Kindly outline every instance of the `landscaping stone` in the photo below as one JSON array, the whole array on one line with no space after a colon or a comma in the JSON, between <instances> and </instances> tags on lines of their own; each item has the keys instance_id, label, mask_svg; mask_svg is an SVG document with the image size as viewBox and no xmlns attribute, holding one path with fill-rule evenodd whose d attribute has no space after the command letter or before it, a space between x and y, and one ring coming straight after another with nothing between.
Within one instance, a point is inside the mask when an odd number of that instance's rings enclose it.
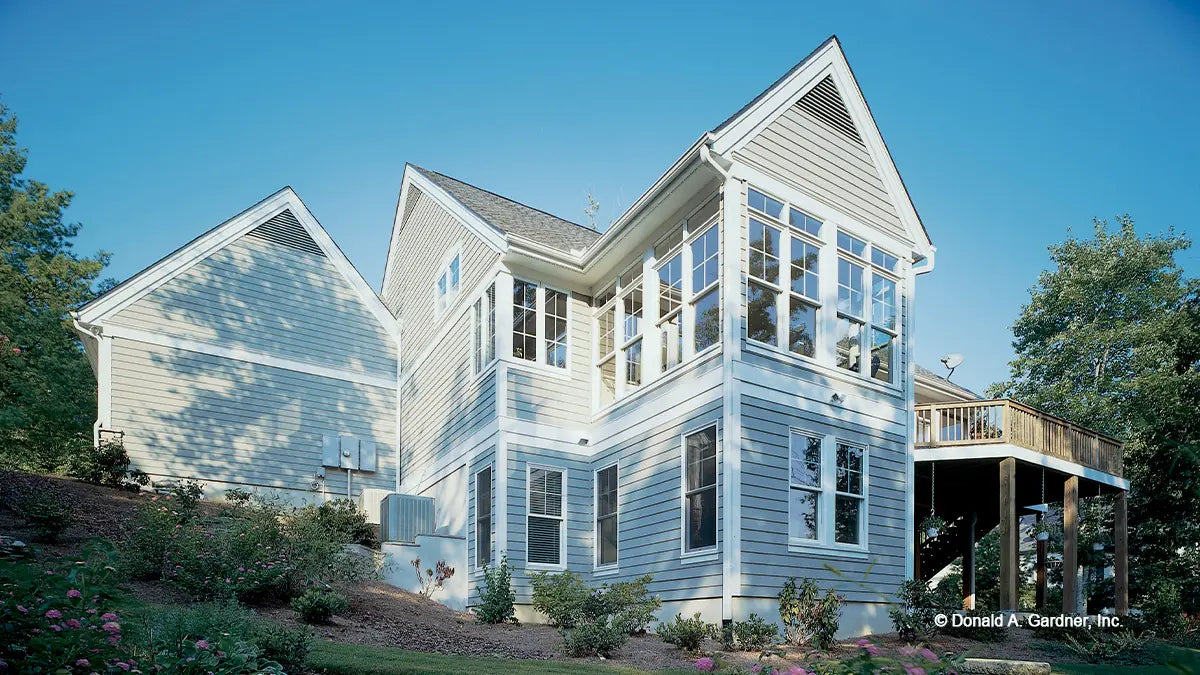
<instances>
[{"instance_id":1,"label":"landscaping stone","mask_svg":"<svg viewBox=\"0 0 1200 675\"><path fill-rule=\"evenodd\" d=\"M1045 662L1024 661L996 659L967 658L964 663L960 672L966 674L989 675L1049 675L1051 668L1050 664Z\"/></svg>"}]
</instances>

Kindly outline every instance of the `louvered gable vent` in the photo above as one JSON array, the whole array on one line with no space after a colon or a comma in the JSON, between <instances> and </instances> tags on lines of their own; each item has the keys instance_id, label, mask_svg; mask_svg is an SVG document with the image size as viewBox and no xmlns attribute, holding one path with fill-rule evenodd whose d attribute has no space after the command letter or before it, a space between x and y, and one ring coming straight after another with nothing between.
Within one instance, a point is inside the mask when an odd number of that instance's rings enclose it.
<instances>
[{"instance_id":1,"label":"louvered gable vent","mask_svg":"<svg viewBox=\"0 0 1200 675\"><path fill-rule=\"evenodd\" d=\"M797 107L860 145L864 145L834 82L831 76L826 76L796 103Z\"/></svg>"},{"instance_id":2,"label":"louvered gable vent","mask_svg":"<svg viewBox=\"0 0 1200 675\"><path fill-rule=\"evenodd\" d=\"M285 246L314 255L325 257L325 254L308 232L289 210L285 210L251 231L247 235L271 242L278 245Z\"/></svg>"}]
</instances>

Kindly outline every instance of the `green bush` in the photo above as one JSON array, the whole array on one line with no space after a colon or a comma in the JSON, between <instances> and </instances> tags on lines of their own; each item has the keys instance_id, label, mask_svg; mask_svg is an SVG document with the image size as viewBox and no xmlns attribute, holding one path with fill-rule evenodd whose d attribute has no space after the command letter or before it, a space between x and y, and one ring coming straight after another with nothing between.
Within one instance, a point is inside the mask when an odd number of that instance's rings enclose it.
<instances>
[{"instance_id":1,"label":"green bush","mask_svg":"<svg viewBox=\"0 0 1200 675\"><path fill-rule=\"evenodd\" d=\"M798 585L793 576L785 583L778 596L780 617L784 628L785 639L791 644L807 644L822 650L827 649L834 644L834 637L838 628L843 598L831 589L822 595L816 583L810 579L802 579Z\"/></svg>"},{"instance_id":2,"label":"green bush","mask_svg":"<svg viewBox=\"0 0 1200 675\"><path fill-rule=\"evenodd\" d=\"M67 474L89 483L136 491L139 487L149 483L149 478L144 472L131 468L131 461L121 441L102 441L97 448L89 446L71 454L67 462Z\"/></svg>"},{"instance_id":3,"label":"green bush","mask_svg":"<svg viewBox=\"0 0 1200 675\"><path fill-rule=\"evenodd\" d=\"M629 634L608 617L583 620L573 627L562 631L565 653L572 657L601 656L608 657L624 645Z\"/></svg>"},{"instance_id":4,"label":"green bush","mask_svg":"<svg viewBox=\"0 0 1200 675\"><path fill-rule=\"evenodd\" d=\"M333 615L343 613L348 607L348 603L345 597L333 590L313 588L292 600L291 607L297 611L305 622L312 623L327 623Z\"/></svg>"},{"instance_id":5,"label":"green bush","mask_svg":"<svg viewBox=\"0 0 1200 675\"><path fill-rule=\"evenodd\" d=\"M1037 648L1071 661L1081 661L1100 664L1147 665L1160 662L1157 658L1147 650L1147 639L1139 636L1131 631L1102 631L1085 629L1077 632L1065 633L1063 642L1054 643L1040 642L1033 644Z\"/></svg>"},{"instance_id":6,"label":"green bush","mask_svg":"<svg viewBox=\"0 0 1200 675\"><path fill-rule=\"evenodd\" d=\"M371 547L378 547L379 543L377 531L374 525L368 522L366 514L353 500L343 498L329 501L317 506L306 507L307 510L312 510L317 523L332 539L344 543L356 543Z\"/></svg>"},{"instance_id":7,"label":"green bush","mask_svg":"<svg viewBox=\"0 0 1200 675\"><path fill-rule=\"evenodd\" d=\"M170 495L162 496L155 495L142 497L125 529L120 549L120 560L126 572L137 579L156 579L161 577L168 564L168 556L176 547L185 526L191 527L191 514L177 509Z\"/></svg>"},{"instance_id":8,"label":"green bush","mask_svg":"<svg viewBox=\"0 0 1200 675\"><path fill-rule=\"evenodd\" d=\"M558 573L536 572L529 575L532 590L531 599L533 608L548 617L550 625L568 629L573 627L581 620L584 605L592 594L580 576L569 571ZM593 607L592 613L607 613L602 610Z\"/></svg>"},{"instance_id":9,"label":"green bush","mask_svg":"<svg viewBox=\"0 0 1200 675\"><path fill-rule=\"evenodd\" d=\"M142 612L138 620L130 622L129 638L141 660L159 663L170 672L174 672L169 664L178 659L186 659L195 649L194 644L198 639L214 645L222 637L232 637L234 645L246 643L254 646L261 660L276 663L288 672L303 672L312 643L312 634L305 629L293 628L259 616L231 600L193 604L185 607L172 606L149 609Z\"/></svg>"},{"instance_id":10,"label":"green bush","mask_svg":"<svg viewBox=\"0 0 1200 675\"><path fill-rule=\"evenodd\" d=\"M279 663L285 671L291 673L304 672L312 646L313 634L307 629L291 627L274 621L259 619L252 624L251 641L260 649L262 656L271 661Z\"/></svg>"},{"instance_id":11,"label":"green bush","mask_svg":"<svg viewBox=\"0 0 1200 675\"><path fill-rule=\"evenodd\" d=\"M495 567L488 565L483 570L483 587L479 590L480 602L475 609L475 614L479 623L491 624L515 622L515 596L511 582L511 573L506 554L502 554L499 564Z\"/></svg>"},{"instance_id":12,"label":"green bush","mask_svg":"<svg viewBox=\"0 0 1200 675\"><path fill-rule=\"evenodd\" d=\"M645 575L632 580L614 583L606 587L607 596L612 606L613 619L614 625L629 635L636 635L645 633L654 620L655 615L662 605L661 598L649 595L648 586L652 581L652 575Z\"/></svg>"},{"instance_id":13,"label":"green bush","mask_svg":"<svg viewBox=\"0 0 1200 675\"><path fill-rule=\"evenodd\" d=\"M1156 636L1166 640L1175 640L1184 634L1186 626L1186 621L1183 610L1181 596L1178 586L1168 582L1163 582L1155 586L1142 608L1142 621L1148 629L1153 631Z\"/></svg>"},{"instance_id":14,"label":"green bush","mask_svg":"<svg viewBox=\"0 0 1200 675\"><path fill-rule=\"evenodd\" d=\"M656 628L656 633L665 643L677 645L680 649L691 652L699 652L704 639L717 636L716 626L704 622L699 611L693 617L684 619L681 614L677 614L675 618L668 622L660 622Z\"/></svg>"},{"instance_id":15,"label":"green bush","mask_svg":"<svg viewBox=\"0 0 1200 675\"><path fill-rule=\"evenodd\" d=\"M721 632L721 640L723 648L727 651L760 651L774 643L778 635L778 629L776 625L768 622L752 612L746 621L734 621L722 627Z\"/></svg>"},{"instance_id":16,"label":"green bush","mask_svg":"<svg viewBox=\"0 0 1200 675\"><path fill-rule=\"evenodd\" d=\"M69 528L73 520L72 514L68 506L55 493L46 492L32 494L25 498L20 507L22 516L26 523L34 530L36 538L43 541L54 542Z\"/></svg>"},{"instance_id":17,"label":"green bush","mask_svg":"<svg viewBox=\"0 0 1200 675\"><path fill-rule=\"evenodd\" d=\"M941 584L935 589L931 588L924 582L918 579L910 579L901 583L897 595L899 602L888 611L894 628L902 639L909 642L929 638L938 631L934 622L937 615L956 611L961 604L956 591L947 584Z\"/></svg>"}]
</instances>

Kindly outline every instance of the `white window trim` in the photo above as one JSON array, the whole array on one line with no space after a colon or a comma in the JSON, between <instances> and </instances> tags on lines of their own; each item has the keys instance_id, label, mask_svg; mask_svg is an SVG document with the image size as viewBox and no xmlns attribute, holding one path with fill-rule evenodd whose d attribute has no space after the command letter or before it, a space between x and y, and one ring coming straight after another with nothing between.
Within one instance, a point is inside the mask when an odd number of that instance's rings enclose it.
<instances>
[{"instance_id":1,"label":"white window trim","mask_svg":"<svg viewBox=\"0 0 1200 675\"><path fill-rule=\"evenodd\" d=\"M618 460L596 469L593 473L593 489L594 541L593 572L599 572L612 573L618 571L620 563L620 535L622 490L620 484L620 469ZM600 496L598 481L600 473L609 469L616 470L617 503L616 510L612 516L616 518L617 526L616 534L617 554L617 560L610 563L600 563L600 556L601 546L600 542L599 511L599 500Z\"/></svg>"},{"instance_id":2,"label":"white window trim","mask_svg":"<svg viewBox=\"0 0 1200 675\"><path fill-rule=\"evenodd\" d=\"M789 432L789 458L787 484L788 513L789 521L794 516L791 512L791 464L792 460L791 443L793 437L798 436L821 439L821 484L818 505L818 540L792 538L788 532L788 546L790 552L827 552L848 557L865 557L869 550L870 494L870 446L859 441L849 439L832 434L822 434L800 427L790 427ZM838 492L836 488L836 453L838 444L851 446L862 451L862 484L863 492L861 496ZM853 496L861 500L859 527L859 544L836 542L836 498L839 494L843 496Z\"/></svg>"},{"instance_id":3,"label":"white window trim","mask_svg":"<svg viewBox=\"0 0 1200 675\"><path fill-rule=\"evenodd\" d=\"M684 309L687 294L685 290L687 275L683 268L684 262L684 256L681 248L687 244L681 242L678 246L674 247L664 255L662 259L655 261L654 272L655 283L654 298L659 305L654 328L659 334L661 341L663 326L672 318L677 318L679 323L679 340L681 344L677 363L670 366L660 359L658 364L660 373L664 374L682 366L685 362L686 345L684 322ZM662 283L661 273L677 255L679 257L680 265L680 294L678 306L665 316L661 314L661 295Z\"/></svg>"},{"instance_id":4,"label":"white window trim","mask_svg":"<svg viewBox=\"0 0 1200 675\"><path fill-rule=\"evenodd\" d=\"M721 430L717 422L708 422L680 432L680 465L681 469L679 502L680 506L680 558L710 557L715 560L720 548L721 523L722 519L721 507L722 457ZM714 519L714 545L706 547L688 550L687 545L687 437L706 430L713 427L715 434L715 451L716 473L713 486L716 512Z\"/></svg>"},{"instance_id":5,"label":"white window trim","mask_svg":"<svg viewBox=\"0 0 1200 675\"><path fill-rule=\"evenodd\" d=\"M440 317L447 313L455 304L461 294L463 282L462 255L463 243L459 242L448 249L442 258L437 269L434 282L434 294L435 316ZM450 271L451 262L458 258L458 284L452 287L450 283L451 276ZM445 295L441 295L439 286L443 276L447 282L447 289Z\"/></svg>"},{"instance_id":6,"label":"white window trim","mask_svg":"<svg viewBox=\"0 0 1200 675\"><path fill-rule=\"evenodd\" d=\"M568 470L564 467L543 464L527 463L525 490L526 495L525 506L526 527L525 538L525 569L549 571L563 571L567 569L568 552L567 548L568 516ZM557 517L561 523L559 531L559 547L560 563L554 564L530 562L529 555L530 545L529 526L529 517L554 518L556 517L531 513L531 473L536 469L562 473L561 516Z\"/></svg>"},{"instance_id":7,"label":"white window trim","mask_svg":"<svg viewBox=\"0 0 1200 675\"><path fill-rule=\"evenodd\" d=\"M471 333L471 362L473 375L477 378L489 371L496 362L500 353L499 338L500 324L497 309L499 294L497 279L487 282L483 287L474 297L469 307L469 318L468 322ZM476 356L485 345L489 336L491 340L491 358L477 363ZM494 325L495 333L487 336L489 312ZM494 302L488 303L488 289L496 289L493 294ZM475 313L476 304L481 307L481 312L477 322Z\"/></svg>"},{"instance_id":8,"label":"white window trim","mask_svg":"<svg viewBox=\"0 0 1200 675\"><path fill-rule=\"evenodd\" d=\"M718 308L723 308L723 297L726 290L721 287L722 272L726 263L724 259L724 247L721 243L722 238L728 234L722 231L719 211L694 230L690 229L690 223L685 231L684 254L684 290L683 319L684 341L684 361L690 360L722 343L724 333L712 344L698 351L695 349L696 301L716 288L718 292ZM692 250L692 244L709 231L710 227L715 227L718 236L717 253L717 278L697 291L693 291L694 285L693 278L695 262Z\"/></svg>"},{"instance_id":9,"label":"white window trim","mask_svg":"<svg viewBox=\"0 0 1200 675\"><path fill-rule=\"evenodd\" d=\"M519 283L525 283L535 286L535 303L534 308L536 355L535 361L516 357L513 353L514 341L509 337L507 351L503 355L505 361L517 367L554 375L561 378L570 379L574 354L574 348L572 344L572 325L574 321L574 310L572 306L572 293L568 290L517 276L513 276L514 287ZM545 325L546 315L546 290L562 293L566 299L566 319L567 329L565 347L565 367L552 366L547 362L548 354ZM497 331L507 330L510 336L515 336L513 327L500 325L498 314ZM512 317L519 309L513 302L512 292L506 300L512 307Z\"/></svg>"},{"instance_id":10,"label":"white window trim","mask_svg":"<svg viewBox=\"0 0 1200 675\"><path fill-rule=\"evenodd\" d=\"M791 428L789 434L788 451L789 455L787 481L788 485L788 511L789 527L788 536L789 544L812 545L820 544L822 540L822 531L825 525L824 518L822 513L823 505L826 500L823 483L825 474L824 458L825 454L825 438L821 435L799 429ZM820 452L819 461L820 481L817 486L805 486L792 482L792 476L796 461L795 451L792 445L797 437L805 439L817 439L820 443ZM790 523L798 516L792 512L791 494L793 490L801 490L817 494L817 529L816 538L792 537L790 530Z\"/></svg>"},{"instance_id":11,"label":"white window trim","mask_svg":"<svg viewBox=\"0 0 1200 675\"><path fill-rule=\"evenodd\" d=\"M495 510L494 506L496 481L495 472L491 464L480 468L473 474L475 497L473 525L475 537L474 545L475 559L474 570L479 572L486 567L480 564L479 547L479 477L485 471L489 471L491 502L489 506L489 526L490 530L489 563L495 560Z\"/></svg>"}]
</instances>

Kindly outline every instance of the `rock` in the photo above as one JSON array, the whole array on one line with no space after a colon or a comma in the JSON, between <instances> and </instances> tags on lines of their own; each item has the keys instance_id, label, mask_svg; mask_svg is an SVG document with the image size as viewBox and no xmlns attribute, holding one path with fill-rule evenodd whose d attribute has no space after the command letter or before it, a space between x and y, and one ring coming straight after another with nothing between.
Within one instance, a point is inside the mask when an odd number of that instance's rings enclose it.
<instances>
[{"instance_id":1,"label":"rock","mask_svg":"<svg viewBox=\"0 0 1200 675\"><path fill-rule=\"evenodd\" d=\"M967 658L959 672L966 674L991 675L1050 675L1052 666L1046 662L1020 661L1014 660Z\"/></svg>"}]
</instances>

